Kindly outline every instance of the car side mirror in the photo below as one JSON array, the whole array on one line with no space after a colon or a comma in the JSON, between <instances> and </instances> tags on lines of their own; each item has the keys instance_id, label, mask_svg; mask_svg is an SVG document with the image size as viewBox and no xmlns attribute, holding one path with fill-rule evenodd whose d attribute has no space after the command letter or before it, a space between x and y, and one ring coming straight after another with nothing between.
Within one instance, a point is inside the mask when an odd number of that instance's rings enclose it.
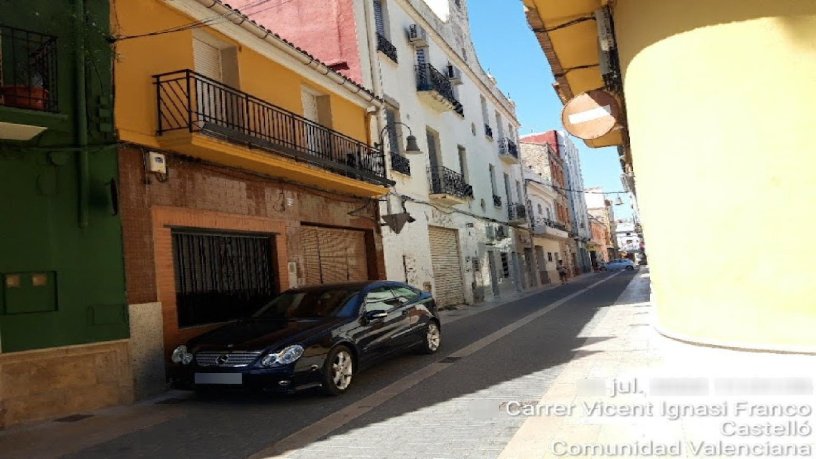
<instances>
[{"instance_id":1,"label":"car side mirror","mask_svg":"<svg viewBox=\"0 0 816 459\"><path fill-rule=\"evenodd\" d=\"M375 311L367 311L364 316L367 321L371 321L387 317L388 313L385 311L377 310L373 310Z\"/></svg>"}]
</instances>

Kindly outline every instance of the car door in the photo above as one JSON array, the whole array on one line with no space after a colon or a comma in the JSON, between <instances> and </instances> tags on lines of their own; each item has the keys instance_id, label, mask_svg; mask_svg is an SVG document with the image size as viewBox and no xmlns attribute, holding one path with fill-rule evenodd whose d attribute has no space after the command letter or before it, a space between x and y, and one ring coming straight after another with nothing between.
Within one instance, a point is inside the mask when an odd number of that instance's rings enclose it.
<instances>
[{"instance_id":1,"label":"car door","mask_svg":"<svg viewBox=\"0 0 816 459\"><path fill-rule=\"evenodd\" d=\"M361 307L361 315L363 334L361 341L361 350L366 354L365 358L374 358L391 352L394 348L394 334L404 326L405 319L400 303L394 295L389 287L384 286L371 289L366 294Z\"/></svg>"},{"instance_id":2,"label":"car door","mask_svg":"<svg viewBox=\"0 0 816 459\"><path fill-rule=\"evenodd\" d=\"M395 336L395 345L400 346L408 346L419 343L424 335L424 328L429 318L427 309L419 305L420 292L406 285L393 285L391 289L400 304L405 320L401 329Z\"/></svg>"}]
</instances>

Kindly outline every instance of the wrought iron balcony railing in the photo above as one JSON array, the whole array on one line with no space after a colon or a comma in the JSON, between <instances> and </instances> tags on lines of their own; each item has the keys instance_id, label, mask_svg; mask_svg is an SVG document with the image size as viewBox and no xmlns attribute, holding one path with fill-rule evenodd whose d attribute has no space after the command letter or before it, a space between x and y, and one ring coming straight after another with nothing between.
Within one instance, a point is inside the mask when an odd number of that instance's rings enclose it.
<instances>
[{"instance_id":1,"label":"wrought iron balcony railing","mask_svg":"<svg viewBox=\"0 0 816 459\"><path fill-rule=\"evenodd\" d=\"M501 207L502 203L502 201L501 196L495 195L494 193L493 198L493 200L494 206L499 207Z\"/></svg>"},{"instance_id":2,"label":"wrought iron balcony railing","mask_svg":"<svg viewBox=\"0 0 816 459\"><path fill-rule=\"evenodd\" d=\"M526 220L526 216L527 214L525 205L520 203L509 203L508 208L508 220L513 221Z\"/></svg>"},{"instance_id":3,"label":"wrought iron balcony railing","mask_svg":"<svg viewBox=\"0 0 816 459\"><path fill-rule=\"evenodd\" d=\"M398 62L397 53L397 48L383 35L377 32L377 49L384 54L394 62L396 63Z\"/></svg>"},{"instance_id":4,"label":"wrought iron balcony railing","mask_svg":"<svg viewBox=\"0 0 816 459\"><path fill-rule=\"evenodd\" d=\"M517 158L519 157L518 146L510 139L506 137L500 141L499 147L501 154L508 155Z\"/></svg>"},{"instance_id":5,"label":"wrought iron balcony railing","mask_svg":"<svg viewBox=\"0 0 816 459\"><path fill-rule=\"evenodd\" d=\"M396 153L392 152L391 155L391 166L392 170L402 173L406 175L411 175L410 167L410 163L409 159L404 156L400 155Z\"/></svg>"},{"instance_id":6,"label":"wrought iron balcony railing","mask_svg":"<svg viewBox=\"0 0 816 459\"><path fill-rule=\"evenodd\" d=\"M486 124L484 125L485 129L485 135L491 139L493 139L493 131L490 125Z\"/></svg>"},{"instance_id":7,"label":"wrought iron balcony railing","mask_svg":"<svg viewBox=\"0 0 816 459\"><path fill-rule=\"evenodd\" d=\"M555 221L546 218L538 217L534 219L533 224L535 232L541 232L546 227L557 229L568 233L568 228L564 225Z\"/></svg>"},{"instance_id":8,"label":"wrought iron balcony railing","mask_svg":"<svg viewBox=\"0 0 816 459\"><path fill-rule=\"evenodd\" d=\"M188 69L154 76L157 92L158 116L158 134L179 130L198 132L223 138L228 141L261 149L315 165L342 175L379 184L391 184L386 177L384 153L366 144L260 99Z\"/></svg>"},{"instance_id":9,"label":"wrought iron balcony railing","mask_svg":"<svg viewBox=\"0 0 816 459\"><path fill-rule=\"evenodd\" d=\"M461 115L464 113L462 104L456 98L454 94L453 87L448 77L429 64L416 65L417 81L417 91L435 91L445 99L452 107L452 109Z\"/></svg>"},{"instance_id":10,"label":"wrought iron balcony railing","mask_svg":"<svg viewBox=\"0 0 816 459\"><path fill-rule=\"evenodd\" d=\"M58 111L57 41L56 37L16 28L0 25L0 105L25 109L54 112Z\"/></svg>"},{"instance_id":11,"label":"wrought iron balcony railing","mask_svg":"<svg viewBox=\"0 0 816 459\"><path fill-rule=\"evenodd\" d=\"M444 167L440 167L435 170L431 169L431 194L446 194L456 196L462 198L473 198L473 187L467 183L463 175Z\"/></svg>"}]
</instances>

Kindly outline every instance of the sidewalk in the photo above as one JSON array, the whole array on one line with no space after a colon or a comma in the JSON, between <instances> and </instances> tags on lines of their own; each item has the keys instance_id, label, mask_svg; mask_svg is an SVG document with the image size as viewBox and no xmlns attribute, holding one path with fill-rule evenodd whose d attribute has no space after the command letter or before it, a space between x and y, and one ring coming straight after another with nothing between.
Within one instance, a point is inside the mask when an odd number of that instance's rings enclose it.
<instances>
[{"instance_id":1,"label":"sidewalk","mask_svg":"<svg viewBox=\"0 0 816 459\"><path fill-rule=\"evenodd\" d=\"M501 454L500 458L602 457L814 457L816 410L814 383L816 379L816 356L750 352L698 346L673 340L658 334L652 326L655 316L649 293L649 271L642 268L616 302L590 331L581 335L585 340L574 359L569 362L547 392L538 400L507 400L500 409L504 416L517 415L527 418Z\"/></svg>"},{"instance_id":2,"label":"sidewalk","mask_svg":"<svg viewBox=\"0 0 816 459\"><path fill-rule=\"evenodd\" d=\"M453 308L440 310L439 315L443 324L448 324L463 318L478 314L509 303L515 301L547 291L561 286L561 282L552 282L542 286L509 293L491 300L473 305L460 305ZM595 276L599 273L590 272L575 276L570 277L570 283L580 279L587 279Z\"/></svg>"}]
</instances>

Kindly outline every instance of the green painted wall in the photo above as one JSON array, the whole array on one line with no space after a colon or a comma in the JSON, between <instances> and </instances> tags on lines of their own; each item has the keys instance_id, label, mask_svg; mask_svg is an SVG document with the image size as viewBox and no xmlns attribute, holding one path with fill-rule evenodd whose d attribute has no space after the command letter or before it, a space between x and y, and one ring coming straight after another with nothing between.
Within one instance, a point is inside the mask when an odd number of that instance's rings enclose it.
<instances>
[{"instance_id":1,"label":"green painted wall","mask_svg":"<svg viewBox=\"0 0 816 459\"><path fill-rule=\"evenodd\" d=\"M112 126L112 49L105 39L109 29L109 6L107 0L85 0L86 17L78 19L73 15L75 0L27 0L24 9L17 0L0 0L0 24L56 36L58 45L58 114L0 106L0 121L48 127L43 134L28 142L0 141L0 261L0 341L5 352L128 338L128 329L120 219L115 215L110 183L117 177L117 159ZM78 103L87 103L89 170L88 226L79 226L78 134L76 112ZM76 53L79 38L85 45L85 54L86 98L81 102L75 97L77 76ZM81 20L81 34L75 34L76 20Z\"/></svg>"}]
</instances>

